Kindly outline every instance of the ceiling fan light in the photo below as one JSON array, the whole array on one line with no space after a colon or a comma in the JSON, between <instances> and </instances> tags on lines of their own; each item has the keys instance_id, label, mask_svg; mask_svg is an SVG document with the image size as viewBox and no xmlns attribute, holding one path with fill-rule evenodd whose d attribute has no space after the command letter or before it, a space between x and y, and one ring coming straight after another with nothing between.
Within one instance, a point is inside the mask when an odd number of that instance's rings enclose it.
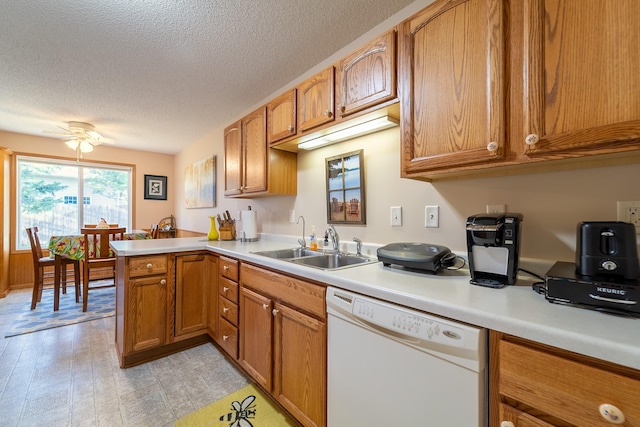
<instances>
[{"instance_id":1,"label":"ceiling fan light","mask_svg":"<svg viewBox=\"0 0 640 427\"><path fill-rule=\"evenodd\" d=\"M93 145L87 140L83 140L79 143L80 151L84 153L92 152L94 149Z\"/></svg>"},{"instance_id":2,"label":"ceiling fan light","mask_svg":"<svg viewBox=\"0 0 640 427\"><path fill-rule=\"evenodd\" d=\"M65 145L74 150L75 150L78 148L79 142L77 139L73 139L65 142Z\"/></svg>"}]
</instances>

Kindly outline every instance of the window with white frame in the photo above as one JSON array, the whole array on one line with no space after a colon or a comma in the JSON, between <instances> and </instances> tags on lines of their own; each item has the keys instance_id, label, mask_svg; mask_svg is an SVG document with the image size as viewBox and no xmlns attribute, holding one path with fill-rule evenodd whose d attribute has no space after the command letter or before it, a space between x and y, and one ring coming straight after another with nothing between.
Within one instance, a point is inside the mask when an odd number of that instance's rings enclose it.
<instances>
[{"instance_id":1,"label":"window with white frame","mask_svg":"<svg viewBox=\"0 0 640 427\"><path fill-rule=\"evenodd\" d=\"M16 203L17 217L16 249L29 249L29 242L25 230L29 227L38 226L41 243L45 246L51 235L78 235L83 224L97 224L102 217L109 223L116 223L130 229L132 198L131 186L132 180L132 166L97 164L23 156L16 156Z\"/></svg>"}]
</instances>

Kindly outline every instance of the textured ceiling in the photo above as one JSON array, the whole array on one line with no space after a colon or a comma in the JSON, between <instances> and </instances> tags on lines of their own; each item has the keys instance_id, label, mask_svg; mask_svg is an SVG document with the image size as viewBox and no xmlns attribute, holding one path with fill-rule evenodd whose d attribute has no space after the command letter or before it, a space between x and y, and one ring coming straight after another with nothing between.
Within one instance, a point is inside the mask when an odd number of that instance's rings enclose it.
<instances>
[{"instance_id":1,"label":"textured ceiling","mask_svg":"<svg viewBox=\"0 0 640 427\"><path fill-rule=\"evenodd\" d=\"M236 119L247 109L300 76L414 0L114 0L0 0L0 130L45 136L44 131L55 131L73 121L91 122L100 133L122 147L176 154L185 146Z\"/></svg>"}]
</instances>

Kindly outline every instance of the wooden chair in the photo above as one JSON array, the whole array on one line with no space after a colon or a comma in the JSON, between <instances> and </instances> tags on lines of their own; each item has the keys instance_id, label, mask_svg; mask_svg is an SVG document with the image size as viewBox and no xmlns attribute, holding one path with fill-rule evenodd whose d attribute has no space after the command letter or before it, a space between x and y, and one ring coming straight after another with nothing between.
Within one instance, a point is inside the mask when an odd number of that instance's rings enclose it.
<instances>
[{"instance_id":1,"label":"wooden chair","mask_svg":"<svg viewBox=\"0 0 640 427\"><path fill-rule=\"evenodd\" d=\"M83 279L83 312L87 311L88 296L89 290L115 286L115 283L108 285L89 287L91 270L100 269L108 269L111 277L115 277L115 258L112 253L109 246L110 240L124 240L125 227L119 227L117 228L82 228L81 231L84 237L84 257L82 261Z\"/></svg>"},{"instance_id":2,"label":"wooden chair","mask_svg":"<svg viewBox=\"0 0 640 427\"><path fill-rule=\"evenodd\" d=\"M46 272L45 268L49 267L54 268L54 258L43 256L42 249L38 235L38 227L31 227L26 229L31 248L34 267L34 282L31 306L31 311L36 308L37 303L41 301L42 294L46 279L49 279L53 284L54 276L54 271ZM66 274L68 265L73 263L74 272L75 294L76 302L79 302L80 290L80 270L79 261L66 258L62 258L62 292L66 294L66 289L67 279Z\"/></svg>"},{"instance_id":3,"label":"wooden chair","mask_svg":"<svg viewBox=\"0 0 640 427\"><path fill-rule=\"evenodd\" d=\"M150 231L152 240L153 239L157 239L159 236L159 224L152 224Z\"/></svg>"}]
</instances>

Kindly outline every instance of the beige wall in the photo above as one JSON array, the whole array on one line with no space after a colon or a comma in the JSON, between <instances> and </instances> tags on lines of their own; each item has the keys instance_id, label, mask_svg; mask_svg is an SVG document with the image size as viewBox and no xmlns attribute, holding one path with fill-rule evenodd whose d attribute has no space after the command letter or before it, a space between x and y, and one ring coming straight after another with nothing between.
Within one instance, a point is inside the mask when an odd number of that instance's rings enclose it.
<instances>
[{"instance_id":1,"label":"beige wall","mask_svg":"<svg viewBox=\"0 0 640 427\"><path fill-rule=\"evenodd\" d=\"M206 140L192 145L176 157L176 162L187 164L187 159L196 160L208 153L218 154L217 195L218 206L213 209L191 210L177 207L179 227L192 228L205 232L208 228L208 216L227 209L235 216L237 211L251 205L257 212L260 232L290 235L300 235L302 227L288 222L290 209L305 217L308 235L313 224L319 233L327 227L325 169L325 158L359 149L364 149L367 222L366 226L335 226L342 240L350 241L355 235L366 242L383 244L403 241L441 244L460 251L466 251L465 222L469 215L484 212L487 204L506 204L509 210L524 214L523 228L522 257L527 257L570 261L574 259L576 227L579 221L615 221L617 200L640 200L640 190L637 183L640 178L640 164L635 164L520 175L505 177L469 179L429 183L400 178L399 128L395 128L317 150L298 153L298 195L258 198L251 200L227 199L223 197L222 148L222 131ZM424 205L440 205L440 227L436 229L424 228ZM390 206L403 206L403 226L390 227Z\"/></svg>"},{"instance_id":2,"label":"beige wall","mask_svg":"<svg viewBox=\"0 0 640 427\"><path fill-rule=\"evenodd\" d=\"M135 185L136 189L135 202L135 213L132 226L136 228L149 228L155 222L174 213L176 183L174 177L174 156L163 154L124 149L113 146L101 145L92 152L82 156L85 161L93 161L112 162L135 165ZM75 152L67 147L58 139L20 134L0 131L0 147L6 147L17 153L44 155L58 157L65 157L75 161ZM168 186L167 201L144 200L144 174L167 176Z\"/></svg>"}]
</instances>

